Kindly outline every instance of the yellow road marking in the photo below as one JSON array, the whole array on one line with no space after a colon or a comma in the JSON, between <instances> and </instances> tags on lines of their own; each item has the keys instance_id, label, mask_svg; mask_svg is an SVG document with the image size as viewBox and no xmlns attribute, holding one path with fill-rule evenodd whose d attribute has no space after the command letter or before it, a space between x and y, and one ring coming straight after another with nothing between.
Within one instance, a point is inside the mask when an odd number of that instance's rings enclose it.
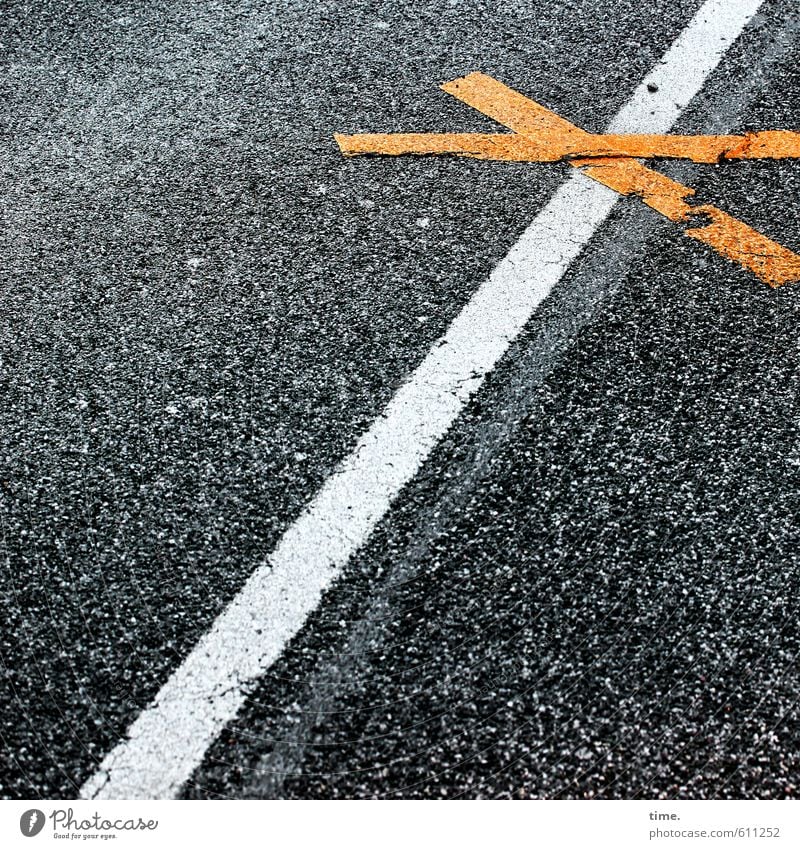
<instances>
[{"instance_id":1,"label":"yellow road marking","mask_svg":"<svg viewBox=\"0 0 800 849\"><path fill-rule=\"evenodd\" d=\"M722 158L780 158L800 155L799 134L786 131L769 131L741 136L599 136L587 132L481 72L442 85L442 89L512 130L513 134L371 134L335 137L344 155L377 154L453 154L485 159L523 161L556 161L564 159L590 177L623 195L640 197L643 202L675 223L690 224L694 220L707 222L685 230L686 235L708 245L722 255L744 266L773 288L800 280L800 257L722 210L708 204L692 205L688 200L695 191L643 165L634 156L678 156L701 162L715 162Z\"/></svg>"}]
</instances>

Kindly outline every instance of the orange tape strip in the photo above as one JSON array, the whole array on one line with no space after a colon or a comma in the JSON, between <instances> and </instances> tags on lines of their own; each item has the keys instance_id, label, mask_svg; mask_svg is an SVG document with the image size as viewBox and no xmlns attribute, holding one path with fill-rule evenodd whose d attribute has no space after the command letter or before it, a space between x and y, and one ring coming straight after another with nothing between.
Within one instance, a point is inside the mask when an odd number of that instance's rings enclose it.
<instances>
[{"instance_id":1,"label":"orange tape strip","mask_svg":"<svg viewBox=\"0 0 800 849\"><path fill-rule=\"evenodd\" d=\"M737 135L652 135L588 134L590 143L572 136L553 144L543 144L534 139L515 134L443 133L414 133L334 135L344 156L377 154L382 155L438 155L447 154L480 159L535 162L553 162L577 158L649 158L682 159L709 164L728 160L800 158L800 133L780 130Z\"/></svg>"}]
</instances>

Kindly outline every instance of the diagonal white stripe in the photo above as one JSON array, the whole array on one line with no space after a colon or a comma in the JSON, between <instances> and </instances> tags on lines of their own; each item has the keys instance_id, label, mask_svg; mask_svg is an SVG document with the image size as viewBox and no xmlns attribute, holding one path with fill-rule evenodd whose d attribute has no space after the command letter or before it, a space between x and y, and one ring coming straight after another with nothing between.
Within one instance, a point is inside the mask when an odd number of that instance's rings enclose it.
<instances>
[{"instance_id":1,"label":"diagonal white stripe","mask_svg":"<svg viewBox=\"0 0 800 849\"><path fill-rule=\"evenodd\" d=\"M243 705L248 688L278 658L287 642L297 633L349 558L362 546L403 486L410 480L516 336L611 211L618 197L613 191L575 172L560 188L477 292L354 449L282 538L268 562L257 568L239 593L131 727L128 736L113 749L80 792L84 798L162 798L175 796L199 763L210 744ZM763 0L707 0L659 63L609 125L608 132L664 133L669 129L756 11ZM658 92L649 92L647 83L656 83Z\"/></svg>"}]
</instances>

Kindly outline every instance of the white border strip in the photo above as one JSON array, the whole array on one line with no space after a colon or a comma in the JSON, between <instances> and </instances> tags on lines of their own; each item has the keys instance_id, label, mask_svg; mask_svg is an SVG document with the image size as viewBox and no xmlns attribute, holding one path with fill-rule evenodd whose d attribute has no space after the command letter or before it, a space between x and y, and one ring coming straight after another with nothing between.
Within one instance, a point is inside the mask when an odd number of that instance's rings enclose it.
<instances>
[{"instance_id":1,"label":"white border strip","mask_svg":"<svg viewBox=\"0 0 800 849\"><path fill-rule=\"evenodd\" d=\"M288 641L296 634L351 556L361 547L403 487L413 476L535 311L612 210L618 195L576 171L559 189L476 293L350 454L281 539L269 561L257 568L238 594L130 728L127 737L113 749L80 791L83 799L173 798L201 761L208 747L244 704L249 687L277 660ZM662 133L668 131L759 7L763 0L707 0L666 54L609 125L608 132ZM659 87L650 93L648 83Z\"/></svg>"}]
</instances>

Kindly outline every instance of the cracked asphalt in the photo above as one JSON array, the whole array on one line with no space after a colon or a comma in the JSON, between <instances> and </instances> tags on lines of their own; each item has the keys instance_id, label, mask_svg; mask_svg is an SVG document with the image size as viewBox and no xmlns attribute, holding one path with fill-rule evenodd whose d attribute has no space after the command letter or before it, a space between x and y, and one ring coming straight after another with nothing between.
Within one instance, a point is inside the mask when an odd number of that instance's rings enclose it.
<instances>
[{"instance_id":1,"label":"cracked asphalt","mask_svg":"<svg viewBox=\"0 0 800 849\"><path fill-rule=\"evenodd\" d=\"M0 353L0 553L0 797L72 797L205 631L564 179L568 166L441 159L342 159L333 132L493 132L494 124L437 89L441 82L481 69L591 131L600 131L689 20L700 2L422 2L418 4L151 0L60 3L33 0L5 7L0 18L0 174L2 178ZM187 798L796 798L800 795L798 441L800 288L772 290L630 199L620 203L391 511L215 744L183 792ZM676 127L688 133L800 128L798 14L789 0L768 0ZM718 206L800 252L800 163L753 161L710 166L657 165Z\"/></svg>"}]
</instances>

